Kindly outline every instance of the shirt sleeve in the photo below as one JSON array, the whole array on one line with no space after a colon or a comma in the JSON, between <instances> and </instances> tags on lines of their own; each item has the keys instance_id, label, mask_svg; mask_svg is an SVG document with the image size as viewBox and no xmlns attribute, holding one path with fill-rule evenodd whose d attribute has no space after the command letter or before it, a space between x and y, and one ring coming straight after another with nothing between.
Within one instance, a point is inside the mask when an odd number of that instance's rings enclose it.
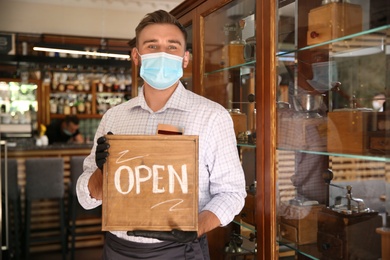
<instances>
[{"instance_id":1,"label":"shirt sleeve","mask_svg":"<svg viewBox=\"0 0 390 260\"><path fill-rule=\"evenodd\" d=\"M245 181L245 177L239 157L237 146L236 137L234 132L233 123L231 118L227 111L223 111L216 116L215 120L212 120L212 126L207 137L206 144L205 158L204 158L209 176L209 190L211 199L202 210L208 210L214 213L219 218L222 227L229 224L233 219L242 209L244 205L246 196Z\"/></svg>"},{"instance_id":2,"label":"shirt sleeve","mask_svg":"<svg viewBox=\"0 0 390 260\"><path fill-rule=\"evenodd\" d=\"M76 191L79 202L82 207L86 209L92 209L97 207L102 204L102 200L98 200L91 197L88 187L88 183L91 176L96 170L97 168L95 160L95 156L96 144L97 138L104 135L104 128L105 122L104 115L96 132L94 140L94 144L89 155L88 155L84 161L83 172L80 176L77 182L76 187Z\"/></svg>"}]
</instances>

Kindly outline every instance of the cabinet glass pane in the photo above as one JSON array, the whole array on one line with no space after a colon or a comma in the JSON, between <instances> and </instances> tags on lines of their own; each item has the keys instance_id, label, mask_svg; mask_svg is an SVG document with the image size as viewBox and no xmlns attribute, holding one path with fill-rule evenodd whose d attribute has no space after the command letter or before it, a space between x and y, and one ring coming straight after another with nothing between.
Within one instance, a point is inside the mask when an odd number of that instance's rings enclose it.
<instances>
[{"instance_id":1,"label":"cabinet glass pane","mask_svg":"<svg viewBox=\"0 0 390 260\"><path fill-rule=\"evenodd\" d=\"M294 254L315 259L379 259L382 253L381 240L390 237L387 221L390 210L390 172L388 166L390 162L390 112L388 102L390 94L390 3L386 1L339 1L281 1L278 7L277 70L278 83L277 90L277 199L278 245Z\"/></svg>"},{"instance_id":2,"label":"cabinet glass pane","mask_svg":"<svg viewBox=\"0 0 390 260\"><path fill-rule=\"evenodd\" d=\"M243 210L236 217L234 221L232 239L229 245L235 245L237 236L244 238L236 250L230 246L225 249L226 257L245 257L244 255L254 255L255 251L256 224L255 219L256 161L256 126L255 87L255 50L256 46L255 33L255 0L239 0L230 2L204 17L204 37L203 84L202 95L220 104L228 110L232 117L238 145L238 150L244 170L248 195Z\"/></svg>"},{"instance_id":3,"label":"cabinet glass pane","mask_svg":"<svg viewBox=\"0 0 390 260\"><path fill-rule=\"evenodd\" d=\"M186 26L185 28L187 32L187 50L189 53L190 57L189 62L187 68L184 69L184 74L182 79L181 80L186 89L193 91L193 79L192 77L193 73L192 68L193 70L193 41L192 34L193 32L192 25L188 25L190 26Z\"/></svg>"},{"instance_id":4,"label":"cabinet glass pane","mask_svg":"<svg viewBox=\"0 0 390 260\"><path fill-rule=\"evenodd\" d=\"M40 87L37 82L26 82L4 81L0 80L0 134L1 138L6 138L19 137L31 137L33 133L37 128L38 116L38 92Z\"/></svg>"},{"instance_id":5,"label":"cabinet glass pane","mask_svg":"<svg viewBox=\"0 0 390 260\"><path fill-rule=\"evenodd\" d=\"M30 83L12 82L0 81L0 97L1 113L2 115L6 114L12 116L4 120L14 121L12 123L24 123L25 118L22 116L26 113L32 110L37 112L38 108L37 103L37 97L38 85L35 83ZM2 123L10 123L10 122L3 120Z\"/></svg>"},{"instance_id":6,"label":"cabinet glass pane","mask_svg":"<svg viewBox=\"0 0 390 260\"><path fill-rule=\"evenodd\" d=\"M247 136L256 131L255 120L254 90L255 64L255 17L254 13L255 7L255 0L244 0L240 1L235 1L224 6L204 18L204 32L205 36L204 47L204 82L203 95L219 103L234 114L236 135L242 143L254 143L252 136Z\"/></svg>"}]
</instances>

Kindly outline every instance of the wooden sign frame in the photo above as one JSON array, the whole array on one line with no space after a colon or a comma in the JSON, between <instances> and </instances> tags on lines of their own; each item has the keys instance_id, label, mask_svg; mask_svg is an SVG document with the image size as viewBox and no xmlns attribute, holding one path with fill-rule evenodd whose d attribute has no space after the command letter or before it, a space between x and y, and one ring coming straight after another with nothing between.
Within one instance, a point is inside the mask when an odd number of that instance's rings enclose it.
<instances>
[{"instance_id":1,"label":"wooden sign frame","mask_svg":"<svg viewBox=\"0 0 390 260\"><path fill-rule=\"evenodd\" d=\"M107 141L110 145L108 159L104 166L103 177L102 230L109 231L152 230L165 231L176 229L187 231L197 231L198 227L198 136L172 135L106 135Z\"/></svg>"}]
</instances>

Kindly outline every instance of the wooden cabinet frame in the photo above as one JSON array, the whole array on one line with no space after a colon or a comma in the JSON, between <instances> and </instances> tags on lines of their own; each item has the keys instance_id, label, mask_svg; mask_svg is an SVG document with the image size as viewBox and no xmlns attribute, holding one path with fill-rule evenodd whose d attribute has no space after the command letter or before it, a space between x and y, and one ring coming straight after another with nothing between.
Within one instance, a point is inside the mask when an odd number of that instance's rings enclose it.
<instances>
[{"instance_id":1,"label":"wooden cabinet frame","mask_svg":"<svg viewBox=\"0 0 390 260\"><path fill-rule=\"evenodd\" d=\"M276 240L276 198L275 185L276 179L275 172L276 128L276 108L275 104L276 96L276 74L275 70L276 66L275 56L276 22L276 2L273 0L256 1L256 75L255 79L257 112L256 123L258 127L257 136L256 174L257 186L255 204L256 211L255 213L257 233L257 259L277 259L278 255ZM203 47L204 39L204 17L214 11L231 2L226 0L214 1L187 0L170 12L174 15L185 25L192 24L193 28L193 36L194 64L198 65L193 67L193 80L194 92L203 95L203 80L204 68L203 59L204 51Z\"/></svg>"}]
</instances>

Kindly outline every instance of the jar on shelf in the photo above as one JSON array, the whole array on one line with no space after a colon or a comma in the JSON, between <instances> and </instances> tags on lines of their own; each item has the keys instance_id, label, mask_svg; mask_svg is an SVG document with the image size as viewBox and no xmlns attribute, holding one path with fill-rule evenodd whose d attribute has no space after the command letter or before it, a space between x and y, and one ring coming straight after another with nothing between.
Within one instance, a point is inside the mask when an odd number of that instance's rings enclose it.
<instances>
[{"instance_id":1,"label":"jar on shelf","mask_svg":"<svg viewBox=\"0 0 390 260\"><path fill-rule=\"evenodd\" d=\"M228 109L233 121L235 133L237 137L240 133L247 131L247 118L246 114L241 112L240 109Z\"/></svg>"}]
</instances>

